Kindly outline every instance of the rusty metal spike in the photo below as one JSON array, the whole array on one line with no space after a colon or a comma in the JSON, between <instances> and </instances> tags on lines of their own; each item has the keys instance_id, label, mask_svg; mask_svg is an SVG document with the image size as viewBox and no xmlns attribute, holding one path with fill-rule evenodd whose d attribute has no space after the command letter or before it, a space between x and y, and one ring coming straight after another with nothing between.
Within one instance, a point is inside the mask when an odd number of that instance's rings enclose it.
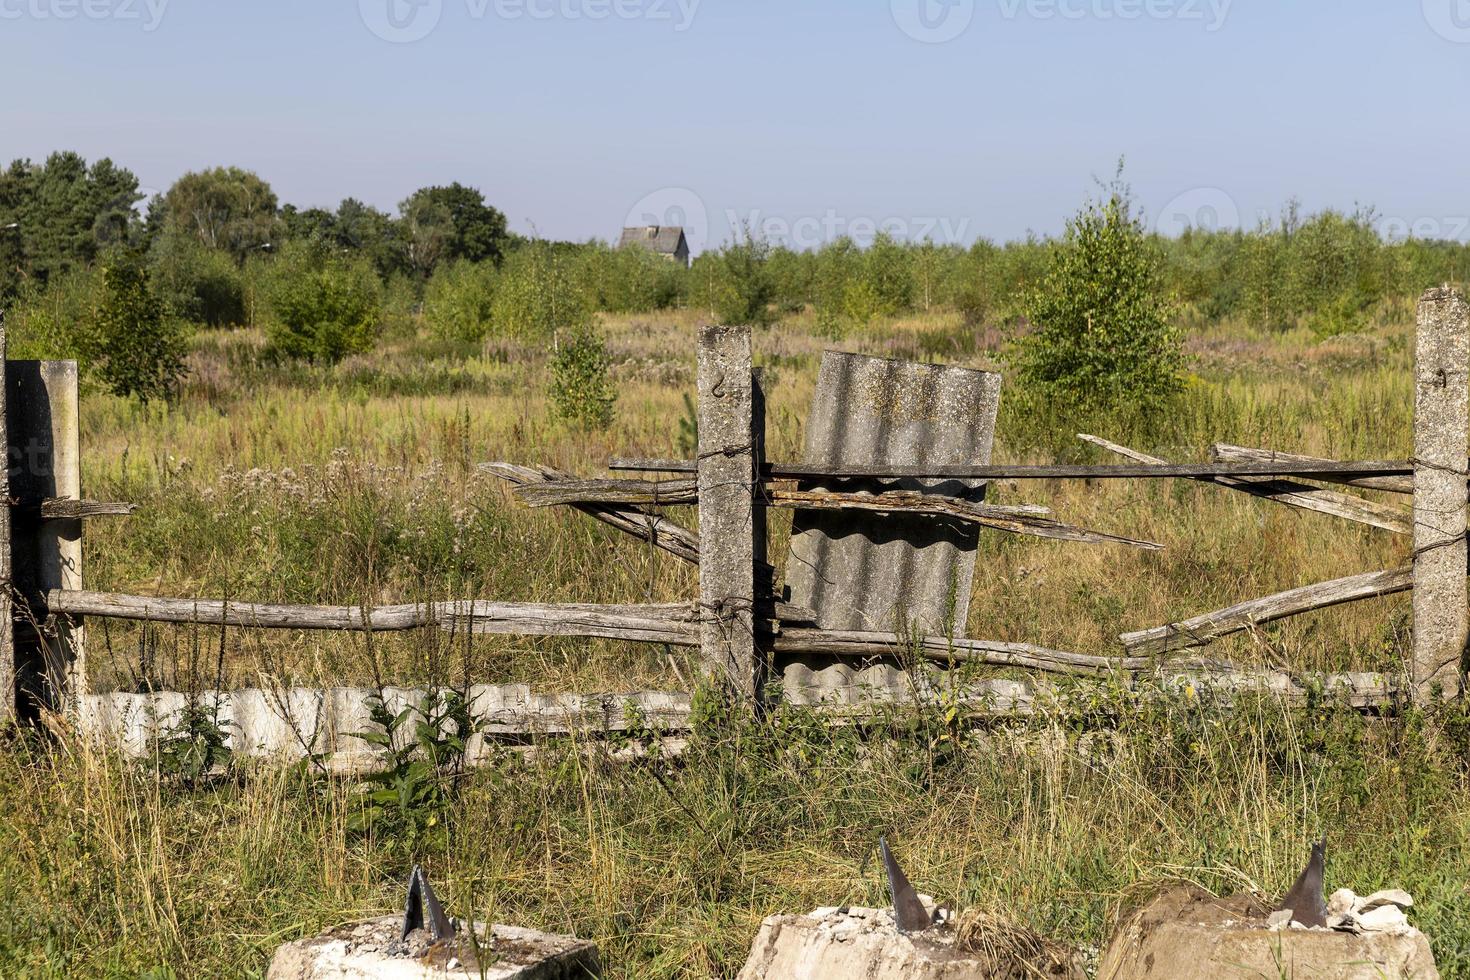
<instances>
[{"instance_id":1,"label":"rusty metal spike","mask_svg":"<svg viewBox=\"0 0 1470 980\"><path fill-rule=\"evenodd\" d=\"M1310 860L1281 902L1278 910L1291 910L1292 920L1308 927L1326 927L1326 904L1324 896L1325 847L1325 836L1322 841L1312 844Z\"/></svg>"},{"instance_id":2,"label":"rusty metal spike","mask_svg":"<svg viewBox=\"0 0 1470 980\"><path fill-rule=\"evenodd\" d=\"M415 865L411 875L400 940L406 939L413 931L427 928L434 942L441 942L455 937L455 929L453 923L446 915L426 875L420 866Z\"/></svg>"},{"instance_id":3,"label":"rusty metal spike","mask_svg":"<svg viewBox=\"0 0 1470 980\"><path fill-rule=\"evenodd\" d=\"M920 900L915 890L893 857L884 837L880 837L880 849L894 909L895 919L899 933L923 932L934 924L928 910Z\"/></svg>"}]
</instances>

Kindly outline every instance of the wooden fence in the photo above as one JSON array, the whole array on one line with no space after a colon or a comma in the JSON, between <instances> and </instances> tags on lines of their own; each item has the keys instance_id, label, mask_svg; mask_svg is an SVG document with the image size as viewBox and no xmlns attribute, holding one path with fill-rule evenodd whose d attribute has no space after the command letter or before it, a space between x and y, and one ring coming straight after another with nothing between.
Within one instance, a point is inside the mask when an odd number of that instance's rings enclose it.
<instances>
[{"instance_id":1,"label":"wooden fence","mask_svg":"<svg viewBox=\"0 0 1470 980\"><path fill-rule=\"evenodd\" d=\"M1339 461L1219 444L1208 463L1173 463L1089 436L1082 437L1126 459L1118 465L992 465L988 457L1000 379L976 372L833 355L824 364L804 461L771 461L765 455L764 401L746 328L711 326L700 333L698 356L698 451L695 460L612 460L613 471L671 477L584 480L541 467L485 463L528 507L569 506L699 568L698 600L662 605L527 604L472 600L375 608L279 605L95 593L83 589L81 527L86 520L130 512L130 505L81 500L76 368L72 362L7 361L0 421L10 455L0 541L1 604L0 715L34 719L43 709L69 707L94 722L115 709L87 693L83 620L92 617L260 628L378 631L438 628L487 634L598 637L698 648L705 672L755 704L774 681L812 676L811 657L838 663L848 680L902 652L940 663L975 662L1048 674L1212 673L1226 687L1252 682L1288 695L1306 690L1299 676L1244 671L1199 658L1210 641L1270 620L1357 600L1413 590L1413 655L1403 678L1353 674L1327 680L1365 708L1396 699L1460 693L1470 616L1467 594L1467 470L1470 464L1470 311L1460 293L1444 287L1426 292L1418 308L1413 460ZM963 617L942 630L936 620L941 572L968 601L974 536L979 530L1156 549L1150 542L1065 523L1037 506L995 506L982 499L989 480L1191 479L1414 538L1411 565L1310 585L1121 637L1117 656L1094 656L963 636ZM781 591L766 550L768 509L796 510L793 560L838 589L854 568L877 586L842 596L844 612L799 570ZM1030 709L1040 688L988 681L971 691L973 704ZM882 592L884 617L902 604L920 611L903 625L851 616L850 607ZM552 711L561 720L607 716L605 697L592 696ZM1342 493L1323 483L1412 496L1412 510ZM688 697L653 694L663 721L676 727ZM694 504L699 532L671 521L661 508ZM883 413L900 402L908 405L906 444ZM319 728L332 694L317 691ZM530 710L523 729L552 716ZM886 395L862 390L880 378Z\"/></svg>"}]
</instances>

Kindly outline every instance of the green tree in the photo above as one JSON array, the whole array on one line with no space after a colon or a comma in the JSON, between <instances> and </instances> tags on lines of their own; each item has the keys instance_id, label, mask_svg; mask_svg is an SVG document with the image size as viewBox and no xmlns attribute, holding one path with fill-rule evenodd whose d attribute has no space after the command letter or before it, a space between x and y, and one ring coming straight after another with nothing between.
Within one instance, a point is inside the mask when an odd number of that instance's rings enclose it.
<instances>
[{"instance_id":1,"label":"green tree","mask_svg":"<svg viewBox=\"0 0 1470 980\"><path fill-rule=\"evenodd\" d=\"M481 341L490 333L493 322L493 307L497 276L494 266L489 262L474 263L464 259L439 266L425 289L423 308L424 316L432 332L441 338L469 342Z\"/></svg>"},{"instance_id":2,"label":"green tree","mask_svg":"<svg viewBox=\"0 0 1470 980\"><path fill-rule=\"evenodd\" d=\"M549 393L553 408L557 416L574 424L593 429L606 429L611 425L616 394L609 376L610 365L604 341L590 318L558 332L551 357Z\"/></svg>"},{"instance_id":3,"label":"green tree","mask_svg":"<svg viewBox=\"0 0 1470 980\"><path fill-rule=\"evenodd\" d=\"M863 255L862 281L872 293L875 313L885 316L895 316L908 310L913 306L914 285L913 262L909 250L886 232L880 232Z\"/></svg>"},{"instance_id":4,"label":"green tree","mask_svg":"<svg viewBox=\"0 0 1470 980\"><path fill-rule=\"evenodd\" d=\"M721 323L765 327L774 322L775 314L772 305L775 298L775 287L768 270L770 245L746 229L717 252L702 254L695 263L694 278L713 318Z\"/></svg>"},{"instance_id":5,"label":"green tree","mask_svg":"<svg viewBox=\"0 0 1470 980\"><path fill-rule=\"evenodd\" d=\"M97 363L96 373L112 392L125 397L135 395L145 401L172 397L184 372L183 358L186 352L186 339L177 321L168 317L162 303L149 291L149 275L138 254L123 250L113 255L102 270L101 292L95 313L92 346Z\"/></svg>"},{"instance_id":6,"label":"green tree","mask_svg":"<svg viewBox=\"0 0 1470 980\"><path fill-rule=\"evenodd\" d=\"M484 196L479 190L456 183L419 189L398 206L408 248L408 259L414 271L424 278L429 277L439 263L459 259L500 262L508 243L507 223L504 214L485 203Z\"/></svg>"},{"instance_id":7,"label":"green tree","mask_svg":"<svg viewBox=\"0 0 1470 980\"><path fill-rule=\"evenodd\" d=\"M109 247L130 244L143 230L135 205L141 199L136 176L105 158L90 165L75 152L57 152L38 166L26 160L15 160L0 176L0 296L14 295L24 278L46 282L51 276L91 263Z\"/></svg>"},{"instance_id":8,"label":"green tree","mask_svg":"<svg viewBox=\"0 0 1470 980\"><path fill-rule=\"evenodd\" d=\"M496 335L526 340L552 341L560 331L586 322L590 316L588 292L577 279L578 265L574 250L538 240L517 249L507 259L502 267L492 306L492 318Z\"/></svg>"},{"instance_id":9,"label":"green tree","mask_svg":"<svg viewBox=\"0 0 1470 980\"><path fill-rule=\"evenodd\" d=\"M227 253L207 248L194 239L167 234L156 239L149 255L153 288L172 316L191 322L213 327L242 325L248 322L244 279L241 268Z\"/></svg>"},{"instance_id":10,"label":"green tree","mask_svg":"<svg viewBox=\"0 0 1470 980\"><path fill-rule=\"evenodd\" d=\"M1023 379L1072 409L1128 408L1148 413L1158 409L1182 387L1183 337L1163 288L1161 254L1131 210L1130 194L1120 175L1108 187L1105 201L1089 201L1070 222L1041 285L1027 294L1022 306L1033 330L1017 339L1011 353Z\"/></svg>"},{"instance_id":11,"label":"green tree","mask_svg":"<svg viewBox=\"0 0 1470 980\"><path fill-rule=\"evenodd\" d=\"M277 199L269 184L254 173L234 167L218 167L208 170L184 174L165 194L158 205L158 217L163 233L192 239L209 248L224 250L240 261L253 251L272 244L279 237Z\"/></svg>"},{"instance_id":12,"label":"green tree","mask_svg":"<svg viewBox=\"0 0 1470 980\"><path fill-rule=\"evenodd\" d=\"M363 257L335 252L317 242L295 241L285 245L266 273L265 293L272 314L266 331L273 347L287 356L334 364L347 355L370 350L376 340L382 312L382 286L370 262Z\"/></svg>"}]
</instances>

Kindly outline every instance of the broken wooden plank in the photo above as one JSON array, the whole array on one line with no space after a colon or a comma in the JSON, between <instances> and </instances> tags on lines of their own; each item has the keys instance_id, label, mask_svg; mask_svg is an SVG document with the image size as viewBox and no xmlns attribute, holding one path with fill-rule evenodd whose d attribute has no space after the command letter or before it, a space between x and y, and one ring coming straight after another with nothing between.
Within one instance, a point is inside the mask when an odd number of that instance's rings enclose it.
<instances>
[{"instance_id":1,"label":"broken wooden plank","mask_svg":"<svg viewBox=\"0 0 1470 980\"><path fill-rule=\"evenodd\" d=\"M130 503L83 500L64 498L46 498L37 505L12 501L11 509L32 514L44 520L65 520L112 516L128 516L137 511L138 505Z\"/></svg>"},{"instance_id":2,"label":"broken wooden plank","mask_svg":"<svg viewBox=\"0 0 1470 980\"><path fill-rule=\"evenodd\" d=\"M540 508L553 506L594 504L619 505L670 506L696 504L698 500L698 484L696 480L682 480L662 481L575 479L563 481L529 484L516 487L514 492L519 499L529 507Z\"/></svg>"},{"instance_id":3,"label":"broken wooden plank","mask_svg":"<svg viewBox=\"0 0 1470 980\"><path fill-rule=\"evenodd\" d=\"M1176 623L1146 630L1122 634L1119 639L1130 654L1140 655L1162 654L1205 645L1220 637L1248 629L1267 622L1345 603L1409 591L1414 586L1412 568L1405 568L1367 573L1315 584L1252 600ZM1459 572L1464 577L1464 567Z\"/></svg>"},{"instance_id":4,"label":"broken wooden plank","mask_svg":"<svg viewBox=\"0 0 1470 980\"><path fill-rule=\"evenodd\" d=\"M1210 448L1211 459L1222 463L1245 464L1268 464L1312 462L1330 462L1326 458L1271 450L1250 448L1224 443L1215 443ZM1375 477L1352 479L1337 479L1324 475L1324 482L1334 482L1356 487L1408 495L1413 493L1413 476Z\"/></svg>"},{"instance_id":5,"label":"broken wooden plank","mask_svg":"<svg viewBox=\"0 0 1470 980\"><path fill-rule=\"evenodd\" d=\"M910 491L886 491L878 493L848 493L773 489L767 493L773 507L849 511L854 510L890 513L908 513L951 517L964 522L1011 533L1071 542L1120 544L1150 550L1161 550L1163 546L1152 542L1104 533L1055 521L1021 509L970 502L963 499Z\"/></svg>"},{"instance_id":6,"label":"broken wooden plank","mask_svg":"<svg viewBox=\"0 0 1470 980\"><path fill-rule=\"evenodd\" d=\"M1090 675L1138 671L1158 666L1158 660L1148 657L1105 657L1052 650L1025 643L938 637L907 637L891 632L844 631L800 628L784 630L774 641L774 650L784 655L817 654L864 658L889 657L916 657L933 662L975 663L1003 667L1019 667L1053 673Z\"/></svg>"},{"instance_id":7,"label":"broken wooden plank","mask_svg":"<svg viewBox=\"0 0 1470 980\"><path fill-rule=\"evenodd\" d=\"M205 599L157 597L73 590L52 590L46 594L46 605L52 612L150 622L231 626L273 629L338 630L365 632L402 631L431 625L437 620L434 604L392 605L365 609L359 606L289 605Z\"/></svg>"},{"instance_id":8,"label":"broken wooden plank","mask_svg":"<svg viewBox=\"0 0 1470 980\"><path fill-rule=\"evenodd\" d=\"M1298 477L1323 480L1411 475L1414 469L1411 460L1335 461L1318 462L1259 464L1200 463L1141 465L1029 465L1015 464L977 465L815 464L784 462L769 462L761 473L764 480L802 479L969 480L973 481L1074 479L1081 480L1122 479L1243 477L1255 476ZM612 458L608 468L625 471L684 473L693 472L695 464L692 460Z\"/></svg>"},{"instance_id":9,"label":"broken wooden plank","mask_svg":"<svg viewBox=\"0 0 1470 980\"><path fill-rule=\"evenodd\" d=\"M601 522L630 534L678 558L697 565L699 560L699 539L697 533L661 515L647 513L635 506L618 506L588 502L569 505ZM485 463L479 468L519 487L570 480L568 476L546 467L532 468L503 463Z\"/></svg>"},{"instance_id":10,"label":"broken wooden plank","mask_svg":"<svg viewBox=\"0 0 1470 980\"><path fill-rule=\"evenodd\" d=\"M911 491L847 492L770 489L765 496L769 505L782 508L821 510L848 510L945 516L995 530L1050 539L1087 543L1112 543L1153 550L1163 549L1155 543L1077 527L1043 517L1049 509L1033 505L1001 506L972 502L960 498ZM698 493L693 481L569 480L521 485L514 492L524 503L535 508L565 505L580 507L689 504L695 502Z\"/></svg>"},{"instance_id":11,"label":"broken wooden plank","mask_svg":"<svg viewBox=\"0 0 1470 980\"><path fill-rule=\"evenodd\" d=\"M474 601L438 604L436 610L440 630L481 634L599 638L690 647L699 645L699 614L694 603L620 606L580 604L534 604Z\"/></svg>"},{"instance_id":12,"label":"broken wooden plank","mask_svg":"<svg viewBox=\"0 0 1470 980\"><path fill-rule=\"evenodd\" d=\"M1409 534L1412 530L1411 516L1403 509L1293 481L1256 477L1194 478L1201 482L1237 490L1296 508L1329 515L1402 534ZM1079 439L1139 462L1163 464L1167 461L1091 435L1079 434Z\"/></svg>"}]
</instances>

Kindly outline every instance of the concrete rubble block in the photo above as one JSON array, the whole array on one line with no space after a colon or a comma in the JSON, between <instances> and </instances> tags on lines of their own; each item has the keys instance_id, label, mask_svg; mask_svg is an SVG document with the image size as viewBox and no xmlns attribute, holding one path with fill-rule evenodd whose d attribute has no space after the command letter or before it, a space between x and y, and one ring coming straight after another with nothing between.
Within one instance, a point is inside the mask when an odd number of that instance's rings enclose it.
<instances>
[{"instance_id":1,"label":"concrete rubble block","mask_svg":"<svg viewBox=\"0 0 1470 980\"><path fill-rule=\"evenodd\" d=\"M1249 894L1220 899L1193 885L1168 886L1123 921L1102 957L1097 980L1257 980L1262 977L1325 980L1436 980L1440 977L1425 935L1406 925L1397 931L1354 932L1294 925L1274 928L1267 924L1270 910ZM1381 906L1403 915L1397 904Z\"/></svg>"},{"instance_id":2,"label":"concrete rubble block","mask_svg":"<svg viewBox=\"0 0 1470 980\"><path fill-rule=\"evenodd\" d=\"M601 976L597 946L589 942L503 925L477 925L479 952L466 936L445 944L431 944L427 934L419 930L400 943L401 917L385 917L331 929L319 936L286 944L276 950L266 980L472 980L583 980Z\"/></svg>"},{"instance_id":3,"label":"concrete rubble block","mask_svg":"<svg viewBox=\"0 0 1470 980\"><path fill-rule=\"evenodd\" d=\"M1006 936L989 943L983 935L966 943L960 940L966 929L937 928L907 936L897 931L891 909L848 908L819 908L809 915L776 915L765 918L738 980L982 980L1083 980L1084 972L1069 959L1065 963L1037 949L1021 949Z\"/></svg>"}]
</instances>

